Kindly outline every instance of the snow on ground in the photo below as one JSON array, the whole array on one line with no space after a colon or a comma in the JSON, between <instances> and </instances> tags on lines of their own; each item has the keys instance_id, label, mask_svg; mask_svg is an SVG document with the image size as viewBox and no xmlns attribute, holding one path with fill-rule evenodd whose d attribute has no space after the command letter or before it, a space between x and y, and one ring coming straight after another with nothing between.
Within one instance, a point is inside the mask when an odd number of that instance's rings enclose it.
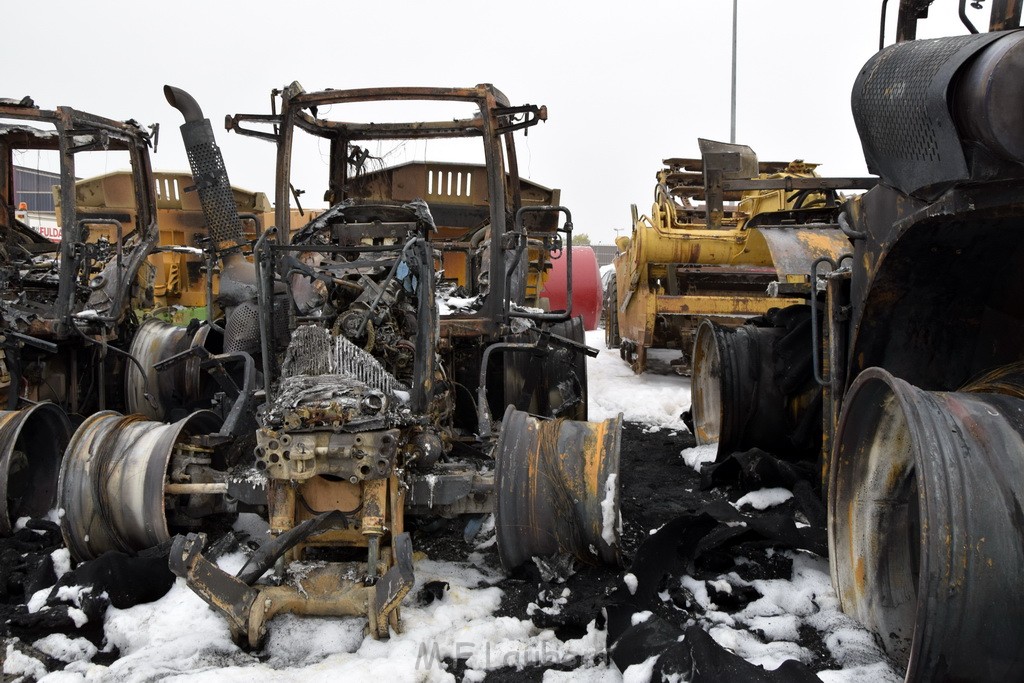
<instances>
[{"instance_id":1,"label":"snow on ground","mask_svg":"<svg viewBox=\"0 0 1024 683\"><path fill-rule=\"evenodd\" d=\"M818 631L834 660L843 669L821 671L818 678L831 683L885 682L902 680L887 663L873 636L842 612L831 584L827 560L804 552L793 553L793 572L791 580L763 580L750 583L764 596L749 604L742 612L732 615L716 611L704 582L684 576L682 583L705 609L704 626L718 643L753 663L772 670L789 658L807 662L812 655L798 644L800 626L808 626ZM587 333L587 343L602 350L597 359L591 359L588 373L590 419L606 419L622 411L625 420L645 423L654 428L686 429L679 417L690 406L690 384L688 379L673 375L634 375L615 350L605 350L603 329ZM734 503L737 508L750 507L761 510L781 504L794 495L787 489L773 488L749 492ZM718 444L708 444L682 450L680 454L686 465L699 472L704 464L715 462ZM627 680L648 680L655 662L648 661L629 668L623 677ZM712 584L720 592L727 592L746 583L733 572ZM633 593L635 577L626 573L624 580Z\"/></svg>"},{"instance_id":2,"label":"snow on ground","mask_svg":"<svg viewBox=\"0 0 1024 683\"><path fill-rule=\"evenodd\" d=\"M683 449L680 454L686 465L699 473L703 465L713 463L717 457L718 443L712 443L695 446L691 448Z\"/></svg>"},{"instance_id":3,"label":"snow on ground","mask_svg":"<svg viewBox=\"0 0 1024 683\"><path fill-rule=\"evenodd\" d=\"M481 680L487 671L505 667L523 668L546 664L583 663L578 670L555 677L561 681L621 681L618 671L604 663L605 633L592 622L583 638L562 642L550 630L537 628L530 620L493 616L501 602L502 590L492 585L502 578L497 570L486 566L481 556L474 554L465 563L441 562L423 558L415 563L417 584L402 608L403 632L381 642L363 635L365 619L280 616L270 621L264 657L246 653L233 644L226 621L178 579L170 591L158 601L122 610L109 607L103 629L108 642L119 649L122 656L108 667L89 663L97 649L83 639L73 639L58 634L41 639L32 644L45 653L71 663L62 671L46 675L41 663L8 647L5 659L5 673L41 677L49 683L86 680L129 681L332 681L347 677L352 680L455 681L441 660L466 660L465 680ZM444 597L425 606L417 605L414 597L425 583L442 579L451 587ZM234 572L245 562L240 552L219 561L224 570ZM567 591L555 603L565 603Z\"/></svg>"},{"instance_id":4,"label":"snow on ground","mask_svg":"<svg viewBox=\"0 0 1024 683\"><path fill-rule=\"evenodd\" d=\"M763 510L783 503L793 497L793 493L787 489L775 487L777 488L767 488L749 492L738 499L733 505L738 509L748 506L758 510Z\"/></svg>"},{"instance_id":5,"label":"snow on ground","mask_svg":"<svg viewBox=\"0 0 1024 683\"><path fill-rule=\"evenodd\" d=\"M605 349L604 331L600 329L585 333L587 345L600 349L598 357L588 361L589 420L603 420L616 417L621 411L625 421L644 423L654 427L675 430L687 430L680 416L690 405L690 380L677 375L658 375L649 373L637 376L621 358L616 350Z\"/></svg>"},{"instance_id":6,"label":"snow on ground","mask_svg":"<svg viewBox=\"0 0 1024 683\"><path fill-rule=\"evenodd\" d=\"M902 680L885 661L885 655L870 634L851 618L841 612L838 599L832 589L827 559L802 551L783 551L792 561L791 580L778 579L746 581L733 571L713 581L700 581L686 575L680 581L682 587L688 590L704 611L700 620L703 626L718 643L749 661L768 669L775 669L788 658L808 663L814 656L798 643L800 627L809 627L817 631L833 659L842 669L819 671L818 676L825 681L849 683L864 681L887 683ZM762 596L737 613L729 614L719 611L710 596L708 585L720 593L732 593L734 589L751 586Z\"/></svg>"},{"instance_id":7,"label":"snow on ground","mask_svg":"<svg viewBox=\"0 0 1024 683\"><path fill-rule=\"evenodd\" d=\"M107 668L78 661L50 680L173 681L331 681L350 676L350 680L451 681L455 678L444 669L443 658L467 660L466 680L481 678L486 671L504 667L522 667L583 661L578 677L561 677L557 680L620 680L617 670L602 663L606 634L591 623L583 638L562 642L549 630L536 628L530 620L493 616L501 601L502 591L491 585L502 577L473 557L465 564L421 559L415 564L417 584L402 608L403 632L381 642L363 635L363 618L322 618L281 615L270 622L264 662L233 645L225 620L206 606L180 579L160 601L123 610L109 608L104 631L109 641L120 649L123 656ZM418 607L413 598L424 583L445 580L451 588L442 599ZM236 570L243 562L239 554L220 562L225 570ZM75 649L60 641L51 647L62 652ZM32 662L18 661L16 665L30 671ZM49 652L50 643L36 642L37 647Z\"/></svg>"},{"instance_id":8,"label":"snow on ground","mask_svg":"<svg viewBox=\"0 0 1024 683\"><path fill-rule=\"evenodd\" d=\"M574 671L546 671L545 681L642 682L650 678L655 658L621 672L604 660L605 633L592 622L583 638L562 642L548 629L539 629L529 620L494 615L502 600L498 569L489 567L478 552L462 563L419 559L415 566L417 584L402 607L403 632L381 642L363 635L364 619L280 616L271 621L264 656L248 654L232 643L226 622L178 579L170 592L157 602L121 610L110 607L105 622L105 637L123 656L108 667L89 663L96 650L87 641L54 635L33 643L38 650L72 663L42 679L51 683L83 680L144 681L332 681L345 677L352 680L455 681L440 660L466 660L465 681L482 680L488 670L574 662L582 664ZM787 658L806 659L808 654L794 641L802 624L817 630L842 671L821 671L822 680L834 682L899 680L883 659L872 637L841 612L829 581L827 561L805 553L794 553L792 579L751 582L763 596L733 616L715 610L705 583L685 576L681 582L706 609L702 619L714 639L749 660L772 669ZM679 414L689 406L689 381L678 376L634 375L616 352L604 350L602 331L587 333L587 343L602 350L589 369L590 418L598 421L622 413L627 421L645 423L652 429L685 430ZM4 673L41 674L37 662L8 648ZM414 599L420 587L432 580L446 581L451 589L439 600L419 606ZM685 450L680 456L694 469L714 458L714 445ZM780 502L788 491L759 491L742 498L756 507ZM734 572L710 583L719 593L744 584ZM223 558L220 565L230 572L239 569L244 559L238 554ZM65 569L66 557L54 557L61 571ZM629 573L622 579L628 584L636 580Z\"/></svg>"}]
</instances>

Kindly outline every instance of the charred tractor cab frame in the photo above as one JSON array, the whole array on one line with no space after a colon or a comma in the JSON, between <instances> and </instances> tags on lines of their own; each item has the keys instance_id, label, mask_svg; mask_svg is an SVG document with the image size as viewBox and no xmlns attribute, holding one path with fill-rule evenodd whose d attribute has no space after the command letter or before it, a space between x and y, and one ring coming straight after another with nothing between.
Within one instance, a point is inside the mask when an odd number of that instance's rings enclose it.
<instances>
[{"instance_id":1,"label":"charred tractor cab frame","mask_svg":"<svg viewBox=\"0 0 1024 683\"><path fill-rule=\"evenodd\" d=\"M66 107L44 110L27 98L0 100L0 371L0 392L6 409L0 412L0 534L10 533L17 518L24 516L43 516L55 506L61 461L72 432L69 414L85 415L124 405L124 388L120 380L128 363L135 362L126 350L136 327L133 309L152 298L150 273L146 261L157 241L154 193L149 157L150 133L132 121L119 122ZM48 241L16 218L13 169L17 152L56 151L59 167L58 210L62 236L58 244ZM96 150L126 151L131 167L131 196L136 215L79 210L76 195L76 154Z\"/></svg>"},{"instance_id":2,"label":"charred tractor cab frame","mask_svg":"<svg viewBox=\"0 0 1024 683\"><path fill-rule=\"evenodd\" d=\"M413 584L412 543L405 514L449 517L494 512L501 563L509 570L537 556L561 555L582 562L618 562L617 472L620 419L586 424L586 357L597 352L584 344L582 323L570 313L525 308L527 291L539 292L552 253L571 243L572 215L562 206L524 206L512 134L546 119L545 107L512 105L490 84L461 89L403 88L306 92L295 83L273 95L281 101L279 113L227 117L227 129L277 144L276 219L279 227L291 223L293 143L298 132L328 140L331 150L326 198L331 207L294 233L272 226L251 245L244 241L220 151L197 103L183 90L165 87L167 98L185 117L182 133L217 260L222 262L219 301L224 311L224 350L254 360L262 376L228 397L258 405L251 458L216 457L229 442L226 427L198 444L215 452L207 462L229 464L229 475L213 474L208 492L237 491L243 478L264 491L271 536L237 576L228 575L203 556L206 534L179 535L171 551L171 568L228 619L237 641L255 646L264 639L267 621L278 613L367 616L370 634L379 638L400 627L399 606ZM484 147L484 166L445 167L449 184L453 173L483 173L486 202L465 204L450 187L427 202L402 196L388 171L367 173L365 141L479 137ZM398 100L463 102L476 105L480 115L465 120L380 124L333 121L317 116L334 104ZM450 294L454 285L469 310L439 311L440 286ZM429 182L443 183L441 174L421 177L420 194L429 195ZM201 484L174 483L171 490L200 493ZM201 430L197 412L179 435Z\"/></svg>"}]
</instances>

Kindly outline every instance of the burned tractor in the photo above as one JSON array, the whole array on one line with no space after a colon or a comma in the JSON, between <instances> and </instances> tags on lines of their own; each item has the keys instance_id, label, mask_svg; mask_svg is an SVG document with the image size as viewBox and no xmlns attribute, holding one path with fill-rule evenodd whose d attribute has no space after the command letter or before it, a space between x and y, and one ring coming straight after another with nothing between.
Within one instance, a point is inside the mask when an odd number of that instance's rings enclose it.
<instances>
[{"instance_id":1,"label":"burned tractor","mask_svg":"<svg viewBox=\"0 0 1024 683\"><path fill-rule=\"evenodd\" d=\"M219 291L219 268L208 262L203 247L209 238L201 208L190 173L154 171L156 219L160 234L158 245L148 259L154 270L152 308L137 308L136 315L141 318L150 315L185 327L192 318L215 321L223 315L219 310L206 311L207 301L214 300ZM135 205L130 190L132 179L129 171L115 171L77 180L74 186L78 211L118 213L131 217L135 215ZM233 187L232 192L248 240L254 240L263 229L273 223L273 208L266 194ZM114 226L97 226L93 231L97 238L105 235L112 240L114 236ZM56 202L58 213L61 209L59 195Z\"/></svg>"},{"instance_id":2,"label":"burned tractor","mask_svg":"<svg viewBox=\"0 0 1024 683\"><path fill-rule=\"evenodd\" d=\"M647 348L675 348L682 354L673 364L677 372L688 375L692 366L691 350L697 327L703 318L732 329L747 319L783 305L801 303L809 288L807 276L811 263L822 257L835 259L844 248L845 238L835 225L840 188L869 188L874 179L818 177L814 165L802 162L759 162L751 147L700 139L701 159L665 159L666 168L658 173L651 216L641 216L632 206L633 230L631 238L619 237L614 276L605 293L606 346L619 352L638 374L646 369Z\"/></svg>"},{"instance_id":3,"label":"burned tractor","mask_svg":"<svg viewBox=\"0 0 1024 683\"><path fill-rule=\"evenodd\" d=\"M228 128L277 145L276 223L289 226L293 197L292 152L307 134L330 149L325 197L331 207L293 233L271 226L253 242L246 240L213 130L194 99L180 89L165 87L167 98L185 117L182 133L208 230L207 258L220 265L218 305L224 312L222 349L210 350L197 337L207 323L172 331L155 328L148 356L169 401L161 421L108 413L92 418L77 431L65 464L69 546L76 557L92 557L110 548L139 549L171 540L170 567L228 620L237 642L256 647L265 637L267 622L277 613L365 616L374 638L400 627L398 606L413 584L413 547L405 516L495 515L500 561L509 570L537 556L592 563L618 561L618 420L587 424L586 355L582 324L567 311L534 308L551 256L571 241L571 215L565 207L530 203L516 167L513 133L546 118L541 106L512 107L495 88L334 90L307 93L294 84L274 94L281 106L274 114L229 116ZM224 572L204 556L217 516L245 510L263 513L270 535L236 577ZM376 166L369 143L422 140L482 140L484 164L416 164L406 168ZM349 104L408 100L458 103L476 110L470 118L431 122L359 124L322 117ZM205 384L207 394L185 391Z\"/></svg>"},{"instance_id":4,"label":"burned tractor","mask_svg":"<svg viewBox=\"0 0 1024 683\"><path fill-rule=\"evenodd\" d=\"M801 359L821 386L823 432L820 453L827 506L832 580L844 610L877 634L891 658L906 670L906 680L1017 680L1024 677L1022 614L1024 598L1016 573L1024 559L1024 534L1020 521L1024 443L1020 331L1024 321L1014 234L1024 216L1024 129L1015 113L1024 95L1024 32L1020 31L1021 3L992 2L989 33L978 33L959 4L970 35L915 41L917 19L926 15L929 2L901 2L896 43L879 51L862 69L853 88L853 112L869 169L880 177L878 186L846 203L836 221L849 238L849 259L823 266L810 305L815 318ZM751 353L724 338L708 343L710 369L702 371L699 339L696 354L694 417L699 435L703 425L761 425L761 433L747 432L737 451L786 438L787 423L766 417L779 407L764 385L744 384L742 369L752 364ZM772 353L759 362L779 368L780 354Z\"/></svg>"},{"instance_id":5,"label":"burned tractor","mask_svg":"<svg viewBox=\"0 0 1024 683\"><path fill-rule=\"evenodd\" d=\"M40 109L28 98L0 101L0 311L0 391L6 408L0 415L0 533L9 533L20 516L45 516L55 503L61 460L71 435L72 419L126 404L122 374L133 361L128 349L137 326L133 310L152 299L151 275L146 260L157 242L154 193L149 157L150 133L134 122L118 122L69 108ZM60 242L46 240L16 218L12 167L21 158L59 168ZM134 208L131 214L77 208L75 199L76 162L91 154L104 155L104 163L122 163L131 169L121 200Z\"/></svg>"}]
</instances>

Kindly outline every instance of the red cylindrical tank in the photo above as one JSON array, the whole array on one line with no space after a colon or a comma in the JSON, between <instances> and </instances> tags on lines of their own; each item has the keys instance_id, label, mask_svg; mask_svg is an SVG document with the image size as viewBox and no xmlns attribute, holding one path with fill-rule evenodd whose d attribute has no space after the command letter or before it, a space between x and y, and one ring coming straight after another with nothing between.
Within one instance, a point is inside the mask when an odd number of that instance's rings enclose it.
<instances>
[{"instance_id":1,"label":"red cylindrical tank","mask_svg":"<svg viewBox=\"0 0 1024 683\"><path fill-rule=\"evenodd\" d=\"M573 315L582 315L585 329L589 331L597 329L602 303L602 291L597 258L593 249L588 246L572 246ZM565 310L567 303L567 258L564 250L559 258L552 260L552 266L541 296L548 298L551 310Z\"/></svg>"}]
</instances>

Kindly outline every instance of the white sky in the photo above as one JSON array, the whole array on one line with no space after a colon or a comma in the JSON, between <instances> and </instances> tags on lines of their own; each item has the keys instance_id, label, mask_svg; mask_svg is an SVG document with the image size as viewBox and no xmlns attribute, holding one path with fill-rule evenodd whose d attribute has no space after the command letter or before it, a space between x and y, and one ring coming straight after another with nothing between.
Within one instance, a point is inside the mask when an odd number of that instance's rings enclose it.
<instances>
[{"instance_id":1,"label":"white sky","mask_svg":"<svg viewBox=\"0 0 1024 683\"><path fill-rule=\"evenodd\" d=\"M629 232L629 204L649 212L655 174L664 158L697 155L697 137L729 140L730 0L696 0L569 3L526 0L505 3L457 1L321 2L116 1L96 2L10 0L4 3L6 32L0 51L6 70L2 97L32 96L40 107L67 105L114 118L162 124L160 146L152 165L160 170L188 169L178 130L180 115L165 102L161 88L166 82L191 91L215 126L233 184L272 194L274 157L271 144L223 131L224 114L269 112L269 91L297 79L308 90L378 86L467 86L491 81L515 103L547 104L550 118L519 143L521 172L538 183L562 189L562 202L573 211L576 228L601 243L612 242L615 228ZM739 0L738 142L751 145L763 160L803 159L820 163L823 175L866 174L849 107L850 88L861 66L877 50L880 0ZM956 16L957 0L936 0L918 37L965 33ZM303 173L318 181L324 174L321 155L296 160L296 186L303 187ZM977 26L986 26L988 8L970 12ZM890 0L891 21L900 0Z\"/></svg>"}]
</instances>

